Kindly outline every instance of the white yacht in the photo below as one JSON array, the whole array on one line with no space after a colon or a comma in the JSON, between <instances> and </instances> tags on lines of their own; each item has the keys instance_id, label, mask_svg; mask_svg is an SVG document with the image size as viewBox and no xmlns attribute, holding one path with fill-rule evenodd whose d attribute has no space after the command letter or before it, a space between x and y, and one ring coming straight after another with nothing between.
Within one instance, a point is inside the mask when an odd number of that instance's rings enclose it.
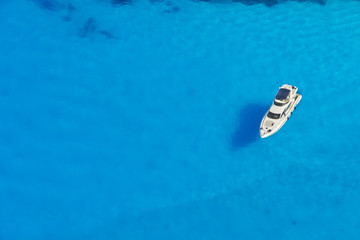
<instances>
[{"instance_id":1,"label":"white yacht","mask_svg":"<svg viewBox=\"0 0 360 240\"><path fill-rule=\"evenodd\" d=\"M303 97L297 93L298 88L287 84L283 84L285 85L281 86L274 100L272 105L263 118L260 127L260 136L263 138L270 136L277 132L285 123L287 121L301 99Z\"/></svg>"}]
</instances>

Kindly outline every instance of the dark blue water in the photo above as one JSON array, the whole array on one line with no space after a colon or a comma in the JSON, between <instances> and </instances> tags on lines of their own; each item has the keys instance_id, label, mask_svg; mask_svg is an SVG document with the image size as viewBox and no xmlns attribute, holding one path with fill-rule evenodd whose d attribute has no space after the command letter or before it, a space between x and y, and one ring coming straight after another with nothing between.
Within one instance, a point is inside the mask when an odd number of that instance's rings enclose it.
<instances>
[{"instance_id":1,"label":"dark blue water","mask_svg":"<svg viewBox=\"0 0 360 240\"><path fill-rule=\"evenodd\" d=\"M359 112L360 90L360 1L284 1L280 2L258 1L235 2L174 0L170 1L108 1L102 0L72 1L38 0L18 1L2 0L0 4L0 240L97 239L293 239L336 239L357 240L360 235L360 133ZM285 83L298 86L303 98L294 114L279 132L267 139L260 139L258 129L262 117L270 105L279 87Z\"/></svg>"}]
</instances>

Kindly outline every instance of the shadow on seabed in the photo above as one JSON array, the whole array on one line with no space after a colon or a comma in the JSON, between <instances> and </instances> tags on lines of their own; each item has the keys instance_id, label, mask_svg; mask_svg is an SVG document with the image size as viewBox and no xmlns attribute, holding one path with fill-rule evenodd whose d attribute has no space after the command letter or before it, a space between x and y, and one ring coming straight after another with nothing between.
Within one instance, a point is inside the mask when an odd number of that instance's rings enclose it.
<instances>
[{"instance_id":1,"label":"shadow on seabed","mask_svg":"<svg viewBox=\"0 0 360 240\"><path fill-rule=\"evenodd\" d=\"M268 110L269 106L260 104L248 104L239 111L236 127L231 137L231 149L236 150L249 144L255 141L260 138L259 131L259 127L262 119L267 110Z\"/></svg>"}]
</instances>

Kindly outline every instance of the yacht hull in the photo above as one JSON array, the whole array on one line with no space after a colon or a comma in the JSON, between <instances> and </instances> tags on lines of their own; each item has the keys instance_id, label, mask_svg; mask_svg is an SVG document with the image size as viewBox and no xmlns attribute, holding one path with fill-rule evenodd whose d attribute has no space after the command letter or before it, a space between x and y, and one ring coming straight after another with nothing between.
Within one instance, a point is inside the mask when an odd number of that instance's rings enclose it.
<instances>
[{"instance_id":1,"label":"yacht hull","mask_svg":"<svg viewBox=\"0 0 360 240\"><path fill-rule=\"evenodd\" d=\"M289 102L286 106L284 111L282 113L281 111L281 116L280 118L275 120L268 117L268 114L271 109L272 108L269 109L263 118L260 127L260 134L261 138L265 138L270 136L278 132L287 121L290 117L298 104L302 98L302 96L301 95L296 93L297 89L298 88L290 86L294 89L294 93L289 100Z\"/></svg>"}]
</instances>

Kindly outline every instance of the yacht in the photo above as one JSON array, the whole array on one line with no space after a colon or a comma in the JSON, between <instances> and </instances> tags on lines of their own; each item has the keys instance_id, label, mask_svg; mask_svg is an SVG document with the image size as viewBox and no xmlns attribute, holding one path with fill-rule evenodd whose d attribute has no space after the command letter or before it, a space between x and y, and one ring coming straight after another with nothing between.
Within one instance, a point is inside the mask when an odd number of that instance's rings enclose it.
<instances>
[{"instance_id":1,"label":"yacht","mask_svg":"<svg viewBox=\"0 0 360 240\"><path fill-rule=\"evenodd\" d=\"M301 95L297 93L298 88L296 86L292 86L287 84L283 84L280 88L274 100L272 105L263 118L260 127L260 134L261 138L265 138L270 136L277 132L285 123L289 118L292 113L296 108L297 105L300 101L302 97Z\"/></svg>"}]
</instances>

